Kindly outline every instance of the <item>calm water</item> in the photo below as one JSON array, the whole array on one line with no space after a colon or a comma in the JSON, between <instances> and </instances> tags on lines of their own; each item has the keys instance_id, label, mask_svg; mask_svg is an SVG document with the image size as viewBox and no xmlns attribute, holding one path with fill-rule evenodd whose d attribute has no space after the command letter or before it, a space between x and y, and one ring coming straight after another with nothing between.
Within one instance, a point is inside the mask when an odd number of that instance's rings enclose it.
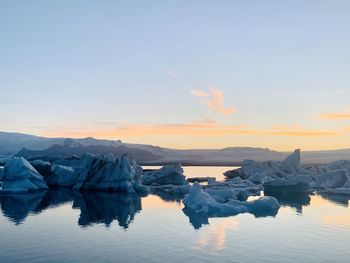
<instances>
[{"instance_id":1,"label":"calm water","mask_svg":"<svg viewBox=\"0 0 350 263\"><path fill-rule=\"evenodd\" d=\"M1 197L0 232L0 262L214 262L350 262L350 211L347 198L335 197L328 199L319 196L279 197L283 206L276 217L255 218L250 213L226 218L202 218L192 215L188 216L182 211L183 205L177 201L165 201L160 197L152 195L144 198L130 195L102 194L84 194L63 189L23 196ZM187 176L221 176L222 172L229 169L224 167L189 167L185 169Z\"/></svg>"}]
</instances>

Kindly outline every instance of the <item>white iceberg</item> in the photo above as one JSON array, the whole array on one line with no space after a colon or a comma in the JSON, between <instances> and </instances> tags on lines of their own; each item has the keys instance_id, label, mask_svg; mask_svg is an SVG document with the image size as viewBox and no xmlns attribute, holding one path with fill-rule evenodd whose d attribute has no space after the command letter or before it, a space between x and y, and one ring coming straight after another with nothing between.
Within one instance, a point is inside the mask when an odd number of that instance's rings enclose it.
<instances>
[{"instance_id":1,"label":"white iceberg","mask_svg":"<svg viewBox=\"0 0 350 263\"><path fill-rule=\"evenodd\" d=\"M268 171L257 172L248 177L247 179L255 184L262 184L265 182L272 181L270 180L278 179L278 178L275 174L275 173L270 170L266 170Z\"/></svg>"},{"instance_id":2,"label":"white iceberg","mask_svg":"<svg viewBox=\"0 0 350 263\"><path fill-rule=\"evenodd\" d=\"M114 162L104 159L92 154L85 154L74 168L78 179L73 188L77 190L92 190L109 191L113 192L115 191L131 193L137 192L148 193L148 187L142 186L139 182L142 172L142 168L140 167L126 155L124 155L119 159Z\"/></svg>"},{"instance_id":3,"label":"white iceberg","mask_svg":"<svg viewBox=\"0 0 350 263\"><path fill-rule=\"evenodd\" d=\"M186 177L184 176L184 172L180 164L176 165L167 165L158 170L144 172L144 174L141 179L141 183L145 185L182 185L187 183L186 181Z\"/></svg>"},{"instance_id":4,"label":"white iceberg","mask_svg":"<svg viewBox=\"0 0 350 263\"><path fill-rule=\"evenodd\" d=\"M286 159L280 163L279 168L281 170L289 174L293 174L297 172L299 168L300 164L300 159L301 161L300 154L300 150L298 149L293 152L293 153L286 157Z\"/></svg>"},{"instance_id":5,"label":"white iceberg","mask_svg":"<svg viewBox=\"0 0 350 263\"><path fill-rule=\"evenodd\" d=\"M328 170L326 171L331 171L343 169L348 170L346 169L350 168L350 161L348 160L339 160L337 161L331 162L326 165L325 168Z\"/></svg>"},{"instance_id":6,"label":"white iceberg","mask_svg":"<svg viewBox=\"0 0 350 263\"><path fill-rule=\"evenodd\" d=\"M25 193L31 191L35 191L43 189L48 189L47 185L43 178L28 161L21 157L15 157L6 161L5 168L4 166L2 177L2 188L1 193Z\"/></svg>"},{"instance_id":7,"label":"white iceberg","mask_svg":"<svg viewBox=\"0 0 350 263\"><path fill-rule=\"evenodd\" d=\"M268 178L276 176L281 177L285 177L289 174L296 174L300 169L300 150L296 150L288 156L281 162L271 161L259 162L252 160L247 160L243 161L241 168L225 172L224 174L226 178L232 178L239 177L243 179L248 179L250 176L252 181L256 183L260 183L264 176L268 176Z\"/></svg>"},{"instance_id":8,"label":"white iceberg","mask_svg":"<svg viewBox=\"0 0 350 263\"><path fill-rule=\"evenodd\" d=\"M345 170L337 170L333 171L323 174L317 178L316 177L315 187L326 188L339 188L343 186L348 180L348 178Z\"/></svg>"},{"instance_id":9,"label":"white iceberg","mask_svg":"<svg viewBox=\"0 0 350 263\"><path fill-rule=\"evenodd\" d=\"M269 162L259 162L252 160L244 160L242 165L241 168L236 169L234 170L230 170L224 173L225 178L232 178L239 177L243 179L247 179L250 176L254 174L259 172L263 172L267 170L269 170L272 168L268 165L273 164Z\"/></svg>"},{"instance_id":10,"label":"white iceberg","mask_svg":"<svg viewBox=\"0 0 350 263\"><path fill-rule=\"evenodd\" d=\"M239 214L240 213L251 213L257 216L264 215L262 216L272 215L276 215L280 207L278 201L273 197L263 197L257 200L249 202L245 201L240 201L231 199L224 203L217 202L208 192L202 190L200 184L194 183L189 192L184 198L183 203L186 209L190 209L196 213L202 213L206 214L210 217L221 217Z\"/></svg>"},{"instance_id":11,"label":"white iceberg","mask_svg":"<svg viewBox=\"0 0 350 263\"><path fill-rule=\"evenodd\" d=\"M230 199L241 200L245 200L247 199L249 195L248 191L244 188L237 189L231 188L218 188L212 189L208 188L210 189L204 189L204 193L205 192L211 195L215 200L216 201L220 203L224 203L230 200Z\"/></svg>"}]
</instances>

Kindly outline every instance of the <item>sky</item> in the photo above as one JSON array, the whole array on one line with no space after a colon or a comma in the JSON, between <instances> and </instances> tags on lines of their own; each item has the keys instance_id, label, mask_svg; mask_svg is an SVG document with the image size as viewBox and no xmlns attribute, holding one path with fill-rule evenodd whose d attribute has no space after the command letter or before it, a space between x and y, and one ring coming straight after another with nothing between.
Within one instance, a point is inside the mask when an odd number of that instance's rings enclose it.
<instances>
[{"instance_id":1,"label":"sky","mask_svg":"<svg viewBox=\"0 0 350 263\"><path fill-rule=\"evenodd\" d=\"M277 150L291 150L297 148L307 150L350 148L350 51L350 1L294 0L279 1L259 0L241 1L169 0L147 1L72 1L0 0L0 131L19 132L51 137L89 137L119 139L126 142L150 144L182 149L197 148L220 148L236 146L265 147Z\"/></svg>"}]
</instances>

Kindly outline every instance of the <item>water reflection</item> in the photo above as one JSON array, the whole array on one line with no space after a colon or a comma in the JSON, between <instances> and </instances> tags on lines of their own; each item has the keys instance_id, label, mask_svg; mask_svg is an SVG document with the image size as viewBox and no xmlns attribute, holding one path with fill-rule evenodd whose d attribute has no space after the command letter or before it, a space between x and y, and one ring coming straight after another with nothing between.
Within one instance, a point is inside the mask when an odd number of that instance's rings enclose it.
<instances>
[{"instance_id":1,"label":"water reflection","mask_svg":"<svg viewBox=\"0 0 350 263\"><path fill-rule=\"evenodd\" d=\"M209 227L205 227L201 232L199 237L194 243L192 247L193 249L205 251L210 254L217 254L226 247L227 241L227 236L229 232L232 232L237 230L239 226L239 222L237 218L227 218L218 221L214 221Z\"/></svg>"},{"instance_id":2,"label":"water reflection","mask_svg":"<svg viewBox=\"0 0 350 263\"><path fill-rule=\"evenodd\" d=\"M171 194L166 192L161 189L154 188L150 188L151 192L154 195L156 195L162 199L163 201L168 202L176 202L180 203L184 197L184 195L179 195Z\"/></svg>"},{"instance_id":3,"label":"water reflection","mask_svg":"<svg viewBox=\"0 0 350 263\"><path fill-rule=\"evenodd\" d=\"M268 192L264 192L265 197L266 196L272 196L276 198L282 206L288 206L292 208L296 209L297 213L298 213L302 214L302 210L304 206L309 206L311 201L310 195L302 193L296 194L273 193Z\"/></svg>"},{"instance_id":4,"label":"water reflection","mask_svg":"<svg viewBox=\"0 0 350 263\"><path fill-rule=\"evenodd\" d=\"M210 224L209 223L209 218L216 218L221 216L209 216L208 214L204 213L199 213L185 206L182 210L185 215L189 218L189 222L193 227L193 228L197 230L201 228L202 226ZM263 210L259 209L255 210L254 209L248 212L253 215L256 218L271 217L275 217L279 211L275 210ZM230 218L239 214L241 213L239 212L235 213L233 213L228 216ZM221 217L223 217L227 217L226 215Z\"/></svg>"},{"instance_id":5,"label":"water reflection","mask_svg":"<svg viewBox=\"0 0 350 263\"><path fill-rule=\"evenodd\" d=\"M1 207L3 214L16 224L21 224L27 217L31 213L40 213L43 209L42 210L43 204L43 199L45 195L45 192L37 192L35 193L16 195L0 196L0 201Z\"/></svg>"},{"instance_id":6,"label":"water reflection","mask_svg":"<svg viewBox=\"0 0 350 263\"><path fill-rule=\"evenodd\" d=\"M336 204L339 205L346 207L350 206L349 205L350 196L342 195L331 194L327 194L323 193L322 195L321 193L322 198L323 198Z\"/></svg>"},{"instance_id":7,"label":"water reflection","mask_svg":"<svg viewBox=\"0 0 350 263\"><path fill-rule=\"evenodd\" d=\"M193 211L193 210L186 207L182 209L183 213L189 218L189 222L193 227L193 228L197 230L201 228L204 225L208 225L209 223L209 218L207 214L201 213L197 213Z\"/></svg>"},{"instance_id":8,"label":"water reflection","mask_svg":"<svg viewBox=\"0 0 350 263\"><path fill-rule=\"evenodd\" d=\"M72 208L79 209L81 213L78 222L80 226L85 227L90 225L103 223L108 227L116 219L122 228L128 228L129 224L133 221L135 214L142 210L141 201L141 196L128 194L122 194L95 192L79 192L63 188L58 189L51 189L47 191L38 192L27 194L0 196L0 203L3 214L12 222L19 224L23 223L30 214L38 214L46 209L60 206L69 202L73 203Z\"/></svg>"},{"instance_id":9,"label":"water reflection","mask_svg":"<svg viewBox=\"0 0 350 263\"><path fill-rule=\"evenodd\" d=\"M142 211L142 203L141 196L137 195L97 192L79 192L63 188L46 190L45 191L25 194L0 196L0 204L2 212L9 220L17 225L23 223L29 215L39 214L44 210L61 206L67 203L71 203L73 209L80 209L80 215L77 221L79 226L86 227L98 224L104 224L107 228L116 220L121 228L127 229L134 220L136 214ZM180 196L174 196L162 191L158 191L144 200L146 208L153 204L157 207L167 208L165 204L177 204L175 208L182 212L188 219L193 228L197 230L209 224L209 215L202 213L197 213L190 209L182 207ZM274 196L284 206L288 206L296 209L298 213L302 213L304 207L309 206L311 199L309 195L297 194L299 195L263 193L266 195ZM319 199L327 200L345 207L348 207L349 197L336 195L323 195L321 196L315 196L314 201ZM260 217L277 216L269 211L259 211L250 211L256 217ZM159 197L154 200L155 194ZM174 205L169 207L174 210Z\"/></svg>"},{"instance_id":10,"label":"water reflection","mask_svg":"<svg viewBox=\"0 0 350 263\"><path fill-rule=\"evenodd\" d=\"M74 199L73 208L79 208L81 212L78 223L81 226L87 226L102 223L109 227L111 223L115 220L117 220L120 226L124 228L128 228L129 224L133 221L136 213L142 210L141 201L141 197L137 195L124 194L92 192L80 192L76 194L76 198Z\"/></svg>"}]
</instances>

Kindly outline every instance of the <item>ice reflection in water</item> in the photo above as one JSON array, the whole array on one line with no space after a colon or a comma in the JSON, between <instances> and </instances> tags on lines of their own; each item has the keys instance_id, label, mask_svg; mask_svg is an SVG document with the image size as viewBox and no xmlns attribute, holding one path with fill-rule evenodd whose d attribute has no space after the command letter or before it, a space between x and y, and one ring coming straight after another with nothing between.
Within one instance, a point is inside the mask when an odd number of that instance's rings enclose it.
<instances>
[{"instance_id":1,"label":"ice reflection in water","mask_svg":"<svg viewBox=\"0 0 350 263\"><path fill-rule=\"evenodd\" d=\"M26 194L0 196L0 204L4 215L17 225L23 223L29 214L39 214L44 210L65 204L68 202L73 202L72 209L80 209L80 215L78 220L78 224L83 227L95 224L105 224L108 228L114 220L117 220L120 226L124 228L128 228L129 224L133 222L136 213L141 212L141 196L137 195L96 192L79 192L68 189L63 188Z\"/></svg>"},{"instance_id":2,"label":"ice reflection in water","mask_svg":"<svg viewBox=\"0 0 350 263\"><path fill-rule=\"evenodd\" d=\"M82 193L64 189L52 189L52 190L24 195L0 196L1 211L0 218L0 262L114 262L117 257L120 262L255 262L267 260L271 262L306 262L347 262L350 257L349 243L350 231L350 211L348 207L349 197L332 195L324 196L315 195L289 196L284 195L276 196L282 206L275 218L271 216L260 218L250 214L242 214L225 218L209 218L204 215L192 214L184 209L180 198L161 193L145 197L104 193ZM214 176L222 173L222 168L214 169L197 168L204 172L202 176Z\"/></svg>"}]
</instances>

